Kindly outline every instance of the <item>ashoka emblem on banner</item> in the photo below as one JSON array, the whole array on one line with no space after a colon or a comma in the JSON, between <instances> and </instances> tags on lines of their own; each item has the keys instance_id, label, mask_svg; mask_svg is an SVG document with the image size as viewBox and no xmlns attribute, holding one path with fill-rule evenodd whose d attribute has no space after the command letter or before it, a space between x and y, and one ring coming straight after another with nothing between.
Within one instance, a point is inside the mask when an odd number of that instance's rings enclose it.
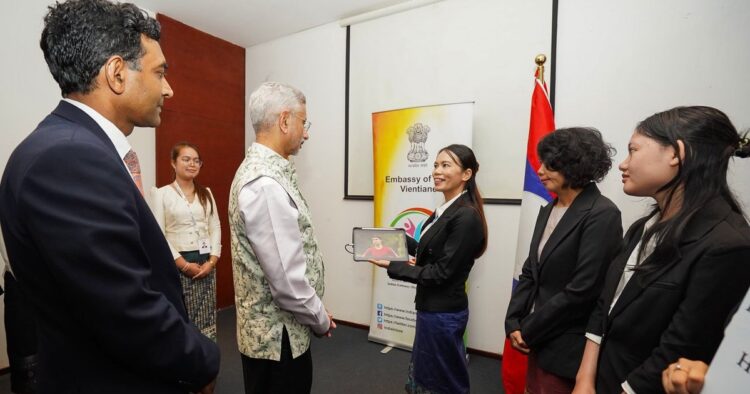
<instances>
[{"instance_id":1,"label":"ashoka emblem on banner","mask_svg":"<svg viewBox=\"0 0 750 394\"><path fill-rule=\"evenodd\" d=\"M411 162L425 162L429 156L425 146L426 141L430 130L430 126L420 123L415 123L407 128L406 132L411 145L410 149L407 155L407 159Z\"/></svg>"}]
</instances>

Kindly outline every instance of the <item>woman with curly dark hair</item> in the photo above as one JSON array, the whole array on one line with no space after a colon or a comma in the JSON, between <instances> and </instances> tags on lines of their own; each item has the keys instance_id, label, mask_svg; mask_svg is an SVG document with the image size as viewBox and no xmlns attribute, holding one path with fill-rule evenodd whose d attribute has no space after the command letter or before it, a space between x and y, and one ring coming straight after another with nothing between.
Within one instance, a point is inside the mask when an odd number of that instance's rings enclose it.
<instances>
[{"instance_id":1,"label":"woman with curly dark hair","mask_svg":"<svg viewBox=\"0 0 750 394\"><path fill-rule=\"evenodd\" d=\"M570 393L575 385L575 378L585 345L585 329L589 316L602 289L604 276L612 260L620 250L622 235L621 213L615 204L601 194L595 184L603 179L611 167L614 149L602 139L600 132L593 128L569 128L557 130L543 138L537 147L541 163L538 174L545 188L557 198L540 210L532 238L529 255L524 264L521 276L509 303L505 324L506 332L514 349L529 355L526 389L529 394Z\"/></svg>"}]
</instances>

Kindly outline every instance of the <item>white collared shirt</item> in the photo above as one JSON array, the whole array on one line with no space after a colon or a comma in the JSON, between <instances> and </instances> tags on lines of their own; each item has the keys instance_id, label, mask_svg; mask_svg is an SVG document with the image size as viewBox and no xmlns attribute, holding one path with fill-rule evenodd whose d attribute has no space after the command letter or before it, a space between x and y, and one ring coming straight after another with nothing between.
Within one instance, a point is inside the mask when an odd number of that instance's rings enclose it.
<instances>
[{"instance_id":1,"label":"white collared shirt","mask_svg":"<svg viewBox=\"0 0 750 394\"><path fill-rule=\"evenodd\" d=\"M125 156L132 148L127 138L120 129L109 120L92 108L85 104L78 101L67 98L63 98L62 100L75 106L84 112L96 122L105 133L113 144L119 156L122 160Z\"/></svg>"}]
</instances>

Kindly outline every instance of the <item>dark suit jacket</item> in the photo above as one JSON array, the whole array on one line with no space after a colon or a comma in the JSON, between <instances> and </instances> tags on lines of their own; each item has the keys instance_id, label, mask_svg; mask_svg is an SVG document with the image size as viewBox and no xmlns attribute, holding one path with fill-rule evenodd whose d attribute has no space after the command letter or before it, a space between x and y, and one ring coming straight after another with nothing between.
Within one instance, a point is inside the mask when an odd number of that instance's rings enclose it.
<instances>
[{"instance_id":1,"label":"dark suit jacket","mask_svg":"<svg viewBox=\"0 0 750 394\"><path fill-rule=\"evenodd\" d=\"M602 336L597 375L597 393L621 392L620 384L625 381L638 393L662 393L661 372L671 363L682 357L710 362L722 339L725 324L732 311L742 299L750 283L750 229L745 219L720 198L716 198L700 210L686 226L683 238L679 245L679 256L651 273L636 271L622 292L617 302L608 314L617 286L629 256L642 236L645 220L638 221L629 230L625 238L625 248L612 265L606 277L605 287L589 324L588 331ZM641 266L649 264L653 258L647 258Z\"/></svg>"},{"instance_id":2,"label":"dark suit jacket","mask_svg":"<svg viewBox=\"0 0 750 394\"><path fill-rule=\"evenodd\" d=\"M188 322L177 272L170 250L161 230L111 142L94 120L73 105L63 102L15 149L8 162L0 186L0 222L16 278L32 303L38 319L39 349L39 393L183 393L201 388L218 374L219 348Z\"/></svg>"},{"instance_id":3,"label":"dark suit jacket","mask_svg":"<svg viewBox=\"0 0 750 394\"><path fill-rule=\"evenodd\" d=\"M391 278L418 284L415 301L417 310L431 312L454 312L463 310L469 307L465 284L475 260L475 256L480 250L484 240L482 221L478 212L470 203L469 193L465 193L446 209L427 232L423 234L418 244L410 238L409 247L411 254L416 256L416 266L411 266L405 262L391 262L388 269L388 274Z\"/></svg>"},{"instance_id":4,"label":"dark suit jacket","mask_svg":"<svg viewBox=\"0 0 750 394\"><path fill-rule=\"evenodd\" d=\"M539 366L549 372L571 379L575 378L585 346L585 329L591 312L602 289L604 276L612 260L619 253L622 241L622 227L620 211L609 199L601 195L595 184L590 183L574 200L550 236L539 259L537 251L554 202L540 209L531 242L529 254L509 304L505 323L506 335L518 329L536 358Z\"/></svg>"}]
</instances>

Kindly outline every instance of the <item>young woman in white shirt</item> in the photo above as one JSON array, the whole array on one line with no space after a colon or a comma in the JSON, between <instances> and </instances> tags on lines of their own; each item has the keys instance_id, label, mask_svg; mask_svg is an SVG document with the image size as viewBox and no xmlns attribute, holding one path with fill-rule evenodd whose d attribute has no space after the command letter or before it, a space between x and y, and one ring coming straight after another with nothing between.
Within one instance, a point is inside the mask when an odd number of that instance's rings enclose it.
<instances>
[{"instance_id":1,"label":"young woman in white shirt","mask_svg":"<svg viewBox=\"0 0 750 394\"><path fill-rule=\"evenodd\" d=\"M181 274L181 280L186 308L191 321L208 337L216 341L216 287L215 268L221 252L221 229L215 202L210 190L196 181L203 164L196 146L187 142L180 142L173 147L171 153L171 163L176 175L173 182L160 188L153 188L151 200L153 213L165 234L174 258L176 267Z\"/></svg>"}]
</instances>

